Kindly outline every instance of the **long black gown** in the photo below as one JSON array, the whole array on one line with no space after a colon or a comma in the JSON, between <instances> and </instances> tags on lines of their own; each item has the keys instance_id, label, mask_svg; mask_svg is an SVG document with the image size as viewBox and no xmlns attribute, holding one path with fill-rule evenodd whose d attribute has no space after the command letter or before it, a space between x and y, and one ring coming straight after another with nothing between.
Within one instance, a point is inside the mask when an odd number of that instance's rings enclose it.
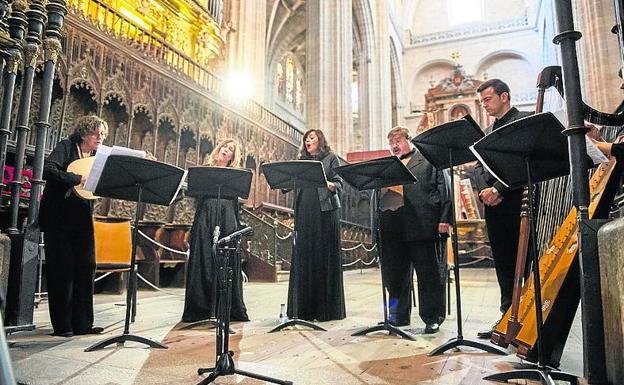
<instances>
[{"instance_id":1,"label":"long black gown","mask_svg":"<svg viewBox=\"0 0 624 385\"><path fill-rule=\"evenodd\" d=\"M45 162L43 173L46 184L42 197L39 215L39 223L44 235L46 260L45 271L47 282L50 319L56 336L66 333L83 334L92 329L94 320L93 305L94 280L96 267L91 201L83 200L70 190L81 182L80 175L65 171L71 162L80 158L78 150L78 140L66 139L58 143Z\"/></svg>"},{"instance_id":2,"label":"long black gown","mask_svg":"<svg viewBox=\"0 0 624 385\"><path fill-rule=\"evenodd\" d=\"M214 318L217 311L217 261L212 253L212 238L215 225L219 222L217 200L213 198L197 198L195 215L190 234L190 252L187 270L185 300L184 312L182 318L182 322L192 322ZM233 271L230 321L249 321L247 310L243 300L240 256L238 254L230 255L229 263ZM238 201L233 200L221 199L221 216L220 237L226 236L239 229Z\"/></svg>"},{"instance_id":3,"label":"long black gown","mask_svg":"<svg viewBox=\"0 0 624 385\"><path fill-rule=\"evenodd\" d=\"M346 315L341 256L339 213L338 209L322 211L319 199L319 191L315 188L304 188L298 192L295 207L295 218L296 242L290 272L287 316L311 321L315 320L323 321L344 319ZM325 163L330 163L323 161L328 180L337 183L337 189L341 188L341 181Z\"/></svg>"}]
</instances>

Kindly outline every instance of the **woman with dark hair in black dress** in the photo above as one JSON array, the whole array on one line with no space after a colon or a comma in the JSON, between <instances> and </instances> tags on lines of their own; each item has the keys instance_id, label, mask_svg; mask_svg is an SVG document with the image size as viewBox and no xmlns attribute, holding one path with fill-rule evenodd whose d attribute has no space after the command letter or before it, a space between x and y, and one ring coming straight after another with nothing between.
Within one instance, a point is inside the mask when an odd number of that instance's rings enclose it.
<instances>
[{"instance_id":1,"label":"woman with dark hair in black dress","mask_svg":"<svg viewBox=\"0 0 624 385\"><path fill-rule=\"evenodd\" d=\"M190 232L190 250L186 280L185 304L182 318L182 322L194 322L216 317L217 306L217 262L212 252L212 236L215 226L219 224L221 236L225 236L240 229L238 200L221 199L221 213L219 214L217 198L202 197L197 199L195 216ZM242 156L240 145L233 139L224 139L210 154L204 165L211 166L241 168ZM241 274L241 262L238 256L230 257L230 265L233 271L230 321L249 321L247 310L243 300L243 292Z\"/></svg>"},{"instance_id":2,"label":"woman with dark hair in black dress","mask_svg":"<svg viewBox=\"0 0 624 385\"><path fill-rule=\"evenodd\" d=\"M302 160L316 160L322 162L328 181L327 188L303 188L298 190L294 200L296 240L291 263L287 316L311 321L316 320L321 321L338 320L346 317L342 269L339 214L340 204L339 196L343 186L343 181L333 170L340 165L339 158L332 152L321 130L311 129L306 132L303 138L298 158Z\"/></svg>"}]
</instances>

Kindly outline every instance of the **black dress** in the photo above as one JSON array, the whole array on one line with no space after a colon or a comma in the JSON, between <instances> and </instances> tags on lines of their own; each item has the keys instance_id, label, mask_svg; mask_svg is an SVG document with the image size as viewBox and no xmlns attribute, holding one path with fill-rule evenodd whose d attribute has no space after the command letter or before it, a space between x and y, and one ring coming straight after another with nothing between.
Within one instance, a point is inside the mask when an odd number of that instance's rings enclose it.
<instances>
[{"instance_id":1,"label":"black dress","mask_svg":"<svg viewBox=\"0 0 624 385\"><path fill-rule=\"evenodd\" d=\"M299 190L295 204L295 217L296 245L293 253L290 274L287 316L308 320L326 321L344 319L346 314L342 272L339 213L340 204L338 198L342 185L342 180L333 172L332 168L339 165L338 157L330 153L322 160L328 179L336 184L336 192L331 192L327 189L306 188Z\"/></svg>"},{"instance_id":2,"label":"black dress","mask_svg":"<svg viewBox=\"0 0 624 385\"><path fill-rule=\"evenodd\" d=\"M80 198L72 192L72 187L78 185L81 180L80 175L65 171L71 162L80 158L76 141L68 139L60 141L45 161L43 175L46 183L41 202L39 217L40 228L44 233L44 245L46 258L45 271L47 282L50 318L55 334L69 333L80 334L89 331L93 325L93 295L95 271L96 267L91 202Z\"/></svg>"},{"instance_id":3,"label":"black dress","mask_svg":"<svg viewBox=\"0 0 624 385\"><path fill-rule=\"evenodd\" d=\"M214 228L219 221L217 200L212 198L198 198L196 204L196 211L190 233L190 250L186 280L185 304L182 318L182 322L192 322L214 318L217 314L217 261L212 253L212 240ZM233 274L230 321L249 321L247 310L243 301L240 254L230 255L229 261ZM222 199L221 206L220 237L224 237L239 229L238 201Z\"/></svg>"}]
</instances>

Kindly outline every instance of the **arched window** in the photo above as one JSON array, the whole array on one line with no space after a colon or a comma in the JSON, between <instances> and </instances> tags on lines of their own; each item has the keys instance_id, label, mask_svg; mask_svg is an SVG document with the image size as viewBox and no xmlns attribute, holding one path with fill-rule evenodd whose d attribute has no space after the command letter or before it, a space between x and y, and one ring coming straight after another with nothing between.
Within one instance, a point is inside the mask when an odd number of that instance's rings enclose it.
<instances>
[{"instance_id":1,"label":"arched window","mask_svg":"<svg viewBox=\"0 0 624 385\"><path fill-rule=\"evenodd\" d=\"M281 97L285 92L285 83L283 65L280 63L278 63L277 66L276 81L278 92L278 93Z\"/></svg>"},{"instance_id":2,"label":"arched window","mask_svg":"<svg viewBox=\"0 0 624 385\"><path fill-rule=\"evenodd\" d=\"M281 60L277 63L275 76L277 88L277 94L280 100L288 104L290 108L299 113L303 114L304 94L305 94L304 85L304 73L300 64L295 56L289 52L283 56Z\"/></svg>"},{"instance_id":3,"label":"arched window","mask_svg":"<svg viewBox=\"0 0 624 385\"><path fill-rule=\"evenodd\" d=\"M295 87L294 72L294 62L291 56L286 59L286 101L293 105L295 98L294 91Z\"/></svg>"},{"instance_id":4,"label":"arched window","mask_svg":"<svg viewBox=\"0 0 624 385\"><path fill-rule=\"evenodd\" d=\"M296 89L295 92L295 109L301 112L303 111L303 79L301 73L301 71L297 71Z\"/></svg>"}]
</instances>

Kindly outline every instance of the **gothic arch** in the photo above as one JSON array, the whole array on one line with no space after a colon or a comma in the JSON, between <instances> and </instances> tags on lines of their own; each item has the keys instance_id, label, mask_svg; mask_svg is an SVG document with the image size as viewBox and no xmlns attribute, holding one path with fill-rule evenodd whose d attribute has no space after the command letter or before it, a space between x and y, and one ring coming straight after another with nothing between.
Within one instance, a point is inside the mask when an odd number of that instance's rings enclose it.
<instances>
[{"instance_id":1,"label":"gothic arch","mask_svg":"<svg viewBox=\"0 0 624 385\"><path fill-rule=\"evenodd\" d=\"M67 85L71 88L73 86L84 88L90 91L93 99L97 101L96 95L100 95L101 83L97 74L89 59L84 59L73 66L68 74L69 84Z\"/></svg>"},{"instance_id":2,"label":"gothic arch","mask_svg":"<svg viewBox=\"0 0 624 385\"><path fill-rule=\"evenodd\" d=\"M131 95L126 85L126 81L124 78L123 72L118 71L110 78L105 80L102 86L102 103L106 103L106 100L113 96L115 96L119 100L121 105L128 104L128 110L132 110L132 101L130 95Z\"/></svg>"},{"instance_id":3,"label":"gothic arch","mask_svg":"<svg viewBox=\"0 0 624 385\"><path fill-rule=\"evenodd\" d=\"M280 58L291 46L292 41L299 35L305 35L306 23L304 1L300 0L289 1L279 0L275 0L269 16L269 20L267 27L266 51L269 65L268 70L272 68L271 64Z\"/></svg>"},{"instance_id":4,"label":"gothic arch","mask_svg":"<svg viewBox=\"0 0 624 385\"><path fill-rule=\"evenodd\" d=\"M354 29L356 25L362 46L363 51L362 53L370 57L375 51L375 28L373 15L369 0L353 0L353 19Z\"/></svg>"},{"instance_id":5,"label":"gothic arch","mask_svg":"<svg viewBox=\"0 0 624 385\"><path fill-rule=\"evenodd\" d=\"M144 111L149 117L152 122L156 121L155 120L156 104L153 98L151 96L147 84L144 84L142 88L138 91L133 99L132 104L132 109L133 113L140 111Z\"/></svg>"},{"instance_id":6,"label":"gothic arch","mask_svg":"<svg viewBox=\"0 0 624 385\"><path fill-rule=\"evenodd\" d=\"M158 120L166 118L170 120L174 125L175 127L179 128L180 124L179 117L176 106L172 103L170 99L168 99L159 107L158 112Z\"/></svg>"}]
</instances>

